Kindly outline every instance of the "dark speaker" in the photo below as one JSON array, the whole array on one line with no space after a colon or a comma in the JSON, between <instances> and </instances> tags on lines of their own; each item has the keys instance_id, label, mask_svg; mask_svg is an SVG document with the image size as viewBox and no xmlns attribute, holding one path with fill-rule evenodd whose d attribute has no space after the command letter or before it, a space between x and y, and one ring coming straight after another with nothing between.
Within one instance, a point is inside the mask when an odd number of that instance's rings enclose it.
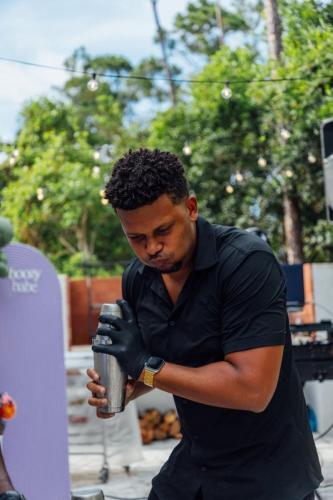
<instances>
[{"instance_id":1,"label":"dark speaker","mask_svg":"<svg viewBox=\"0 0 333 500\"><path fill-rule=\"evenodd\" d=\"M321 145L323 162L324 174L325 189L326 205L327 217L329 221L333 223L333 118L324 121L321 126Z\"/></svg>"}]
</instances>

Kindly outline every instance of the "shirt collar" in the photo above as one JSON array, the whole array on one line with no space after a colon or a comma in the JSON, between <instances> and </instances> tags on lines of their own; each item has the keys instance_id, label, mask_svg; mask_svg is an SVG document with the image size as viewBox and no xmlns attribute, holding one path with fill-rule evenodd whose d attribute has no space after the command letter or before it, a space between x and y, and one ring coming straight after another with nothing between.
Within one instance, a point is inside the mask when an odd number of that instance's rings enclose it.
<instances>
[{"instance_id":1,"label":"shirt collar","mask_svg":"<svg viewBox=\"0 0 333 500\"><path fill-rule=\"evenodd\" d=\"M194 260L194 270L197 271L207 269L215 264L217 262L216 237L212 225L206 220L203 217L199 216L196 223L197 233L197 237L195 253ZM138 272L141 274L146 270L152 270L150 268L141 262L138 268Z\"/></svg>"},{"instance_id":2,"label":"shirt collar","mask_svg":"<svg viewBox=\"0 0 333 500\"><path fill-rule=\"evenodd\" d=\"M194 264L194 270L198 271L201 270L207 269L212 266L217 262L216 238L214 230L211 224L206 220L203 217L199 216L197 222L197 239Z\"/></svg>"}]
</instances>

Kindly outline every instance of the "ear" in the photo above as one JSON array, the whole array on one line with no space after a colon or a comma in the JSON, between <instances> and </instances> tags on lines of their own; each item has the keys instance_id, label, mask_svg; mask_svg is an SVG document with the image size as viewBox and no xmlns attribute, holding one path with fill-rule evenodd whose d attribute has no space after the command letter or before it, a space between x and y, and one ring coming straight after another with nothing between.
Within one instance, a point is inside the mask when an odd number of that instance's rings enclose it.
<instances>
[{"instance_id":1,"label":"ear","mask_svg":"<svg viewBox=\"0 0 333 500\"><path fill-rule=\"evenodd\" d=\"M192 195L189 195L185 202L186 207L191 220L195 222L198 218L198 209L196 196Z\"/></svg>"}]
</instances>

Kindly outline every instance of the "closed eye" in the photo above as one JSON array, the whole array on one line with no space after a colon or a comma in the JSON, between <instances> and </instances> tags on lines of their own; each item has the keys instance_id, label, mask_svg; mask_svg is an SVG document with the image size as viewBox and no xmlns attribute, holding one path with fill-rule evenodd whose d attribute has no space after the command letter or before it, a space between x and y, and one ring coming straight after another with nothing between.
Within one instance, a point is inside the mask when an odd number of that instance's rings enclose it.
<instances>
[{"instance_id":1,"label":"closed eye","mask_svg":"<svg viewBox=\"0 0 333 500\"><path fill-rule=\"evenodd\" d=\"M132 240L139 241L143 239L145 237L143 236L140 235L136 236L128 236L128 238Z\"/></svg>"},{"instance_id":2,"label":"closed eye","mask_svg":"<svg viewBox=\"0 0 333 500\"><path fill-rule=\"evenodd\" d=\"M159 234L166 234L171 230L171 226L168 226L170 227L160 229L156 232Z\"/></svg>"}]
</instances>

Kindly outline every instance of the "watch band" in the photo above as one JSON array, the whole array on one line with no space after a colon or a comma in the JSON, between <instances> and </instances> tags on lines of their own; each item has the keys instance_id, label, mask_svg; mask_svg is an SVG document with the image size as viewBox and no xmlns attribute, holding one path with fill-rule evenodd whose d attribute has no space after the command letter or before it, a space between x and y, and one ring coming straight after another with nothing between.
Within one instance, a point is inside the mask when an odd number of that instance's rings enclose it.
<instances>
[{"instance_id":1,"label":"watch band","mask_svg":"<svg viewBox=\"0 0 333 500\"><path fill-rule=\"evenodd\" d=\"M154 387L154 377L161 369L164 366L165 362L162 358L160 358L152 356L146 362L144 367L143 380L144 384L150 387Z\"/></svg>"},{"instance_id":2,"label":"watch band","mask_svg":"<svg viewBox=\"0 0 333 500\"><path fill-rule=\"evenodd\" d=\"M153 387L154 378L155 372L150 370L149 369L145 367L144 372L144 384L150 387Z\"/></svg>"}]
</instances>

